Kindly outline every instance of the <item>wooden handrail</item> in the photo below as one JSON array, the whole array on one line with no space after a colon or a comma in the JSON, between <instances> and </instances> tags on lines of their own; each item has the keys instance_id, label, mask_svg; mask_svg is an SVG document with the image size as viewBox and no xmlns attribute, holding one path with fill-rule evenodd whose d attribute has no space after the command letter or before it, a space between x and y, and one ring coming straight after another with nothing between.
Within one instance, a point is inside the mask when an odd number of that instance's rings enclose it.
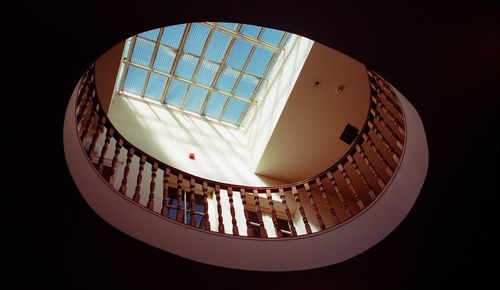
<instances>
[{"instance_id":1,"label":"wooden handrail","mask_svg":"<svg viewBox=\"0 0 500 290\"><path fill-rule=\"evenodd\" d=\"M387 181L397 170L386 161L384 155L393 156L393 161L398 165L402 154L404 138L400 138L383 120L388 119L398 126L398 134L404 133L404 115L396 95L386 81L373 71L367 71L371 90L370 102L365 123L349 149L339 161L315 176L298 182L276 186L260 187L231 184L207 179L186 172L161 162L132 144L117 131L107 116L99 100L95 84L94 66L93 64L82 78L78 92L76 111L77 126L81 143L91 137L90 146L84 150L90 156L95 151L97 142L106 128L103 148L98 153L96 166L99 174L103 174L103 161L111 139L116 141L110 174L107 180L114 187L117 174L118 157L123 147L128 152L121 183L116 191L126 196L130 178L129 174L132 158L136 155L140 160L132 200L141 205L141 184L145 163L152 165L146 209L154 211L154 192L156 184L156 174L158 169L163 170L163 198L160 204L161 215L168 217L169 205L168 189L170 176L177 177L175 217L176 222L183 222L182 209L183 181L189 181L189 204L191 215L189 225L196 226L195 189L197 185L202 188L204 212L199 214L203 214L203 224L198 227L208 231L213 231L225 234L222 204L220 198L220 190L227 191L230 208L223 210L231 213L232 235L241 235L238 228L233 199L233 191L239 191L241 197L247 231L247 236L256 236L250 225L259 225L261 238L268 238L262 214L268 209L263 208L259 199L265 198L270 209L270 217L277 237L283 237L282 232L295 236L300 235L296 229L298 225L294 223L290 210L286 202L286 193L291 193L291 199L295 200L305 234L314 233L309 220L315 216L319 230L324 230L342 223L356 215L368 206L387 187ZM217 229L211 229L209 220L208 187L214 188L217 204ZM285 222L289 225L290 231L279 228L278 217L274 204L272 194L279 194L286 218ZM250 222L246 199L246 193L252 194L258 219ZM306 192L310 205L304 208L300 195L301 190ZM370 133L377 137L383 145L379 147L371 138ZM334 189L328 189L321 180L329 180ZM321 203L329 214L322 214L317 203ZM390 136L391 142L395 142L397 147L388 141L385 136ZM318 191L312 190L311 185L318 186ZM184 210L189 206L184 203ZM375 122L382 124L379 128ZM384 181L380 175L386 176ZM383 97L378 96L383 93Z\"/></svg>"}]
</instances>

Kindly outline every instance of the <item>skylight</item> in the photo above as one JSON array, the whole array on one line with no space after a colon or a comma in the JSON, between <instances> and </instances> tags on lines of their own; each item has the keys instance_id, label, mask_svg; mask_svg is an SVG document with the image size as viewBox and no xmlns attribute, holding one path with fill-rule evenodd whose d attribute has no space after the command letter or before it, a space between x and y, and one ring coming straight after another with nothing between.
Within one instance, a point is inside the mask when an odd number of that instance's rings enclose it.
<instances>
[{"instance_id":1,"label":"skylight","mask_svg":"<svg viewBox=\"0 0 500 290\"><path fill-rule=\"evenodd\" d=\"M268 79L278 56L282 51L290 35L283 31L246 24L205 22L175 25L144 32L130 38L125 48L123 62L123 73L119 82L119 92L124 95L142 98L146 101L164 105L168 108L205 117L209 120L233 125L239 127L250 107L256 105L260 89Z\"/></svg>"}]
</instances>

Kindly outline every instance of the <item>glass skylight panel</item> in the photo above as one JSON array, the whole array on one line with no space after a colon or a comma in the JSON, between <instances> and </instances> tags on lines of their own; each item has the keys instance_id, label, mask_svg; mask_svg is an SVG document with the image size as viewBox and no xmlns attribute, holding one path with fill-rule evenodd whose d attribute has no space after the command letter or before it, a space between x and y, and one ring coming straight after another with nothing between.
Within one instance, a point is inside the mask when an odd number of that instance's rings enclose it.
<instances>
[{"instance_id":1,"label":"glass skylight panel","mask_svg":"<svg viewBox=\"0 0 500 290\"><path fill-rule=\"evenodd\" d=\"M246 69L246 72L255 75L259 77L262 77L273 55L273 51L263 47L257 47L254 52Z\"/></svg>"},{"instance_id":2,"label":"glass skylight panel","mask_svg":"<svg viewBox=\"0 0 500 290\"><path fill-rule=\"evenodd\" d=\"M129 66L128 69L123 89L124 91L138 95L140 95L144 86L145 79L147 74L147 71L143 69L133 66Z\"/></svg>"},{"instance_id":3,"label":"glass skylight panel","mask_svg":"<svg viewBox=\"0 0 500 290\"><path fill-rule=\"evenodd\" d=\"M139 34L139 36L149 39L153 41L156 41L160 30L159 28L157 29L155 29L144 32Z\"/></svg>"},{"instance_id":4,"label":"glass skylight panel","mask_svg":"<svg viewBox=\"0 0 500 290\"><path fill-rule=\"evenodd\" d=\"M217 92L213 92L207 103L207 105L204 114L209 117L214 118L219 118L225 103L228 97L224 95Z\"/></svg>"},{"instance_id":5,"label":"glass skylight panel","mask_svg":"<svg viewBox=\"0 0 500 290\"><path fill-rule=\"evenodd\" d=\"M167 77L153 72L150 76L147 87L146 86L145 97L146 97L159 101L160 101L162 95L163 89L166 83L167 79Z\"/></svg>"},{"instance_id":6,"label":"glass skylight panel","mask_svg":"<svg viewBox=\"0 0 500 290\"><path fill-rule=\"evenodd\" d=\"M189 92L188 98L186 102L185 107L184 109L190 111L198 113L200 113L201 108L208 93L208 90L194 85L192 85Z\"/></svg>"},{"instance_id":7,"label":"glass skylight panel","mask_svg":"<svg viewBox=\"0 0 500 290\"><path fill-rule=\"evenodd\" d=\"M158 49L155 61L153 67L155 69L166 73L170 73L176 54L173 50L169 48L164 46L160 45Z\"/></svg>"},{"instance_id":8,"label":"glass skylight panel","mask_svg":"<svg viewBox=\"0 0 500 290\"><path fill-rule=\"evenodd\" d=\"M273 56L279 54L290 35L282 31L251 25L221 22L217 23L208 22L177 25L146 31L128 40L124 52L131 51L130 63L124 61L126 73L122 77L122 91L151 100L161 101L164 93L164 103L170 107L202 115L209 118L240 126L245 114L254 111L255 102L261 100L259 95L273 65ZM281 41L284 36L286 41Z\"/></svg>"},{"instance_id":9,"label":"glass skylight panel","mask_svg":"<svg viewBox=\"0 0 500 290\"><path fill-rule=\"evenodd\" d=\"M174 79L172 79L170 85L166 98L166 102L170 105L179 108L182 106L183 102L188 86L188 84L184 82Z\"/></svg>"},{"instance_id":10,"label":"glass skylight panel","mask_svg":"<svg viewBox=\"0 0 500 290\"><path fill-rule=\"evenodd\" d=\"M274 46L278 46L284 34L284 32L283 31L267 28L265 28L261 38L262 41L266 43L270 44Z\"/></svg>"},{"instance_id":11,"label":"glass skylight panel","mask_svg":"<svg viewBox=\"0 0 500 290\"><path fill-rule=\"evenodd\" d=\"M189 32L186 42L184 46L184 51L195 55L200 56L201 54L209 33L211 29L199 23L193 23Z\"/></svg>"},{"instance_id":12,"label":"glass skylight panel","mask_svg":"<svg viewBox=\"0 0 500 290\"><path fill-rule=\"evenodd\" d=\"M175 75L185 79L190 80L196 67L198 60L198 58L188 54L184 54L180 59L175 72Z\"/></svg>"},{"instance_id":13,"label":"glass skylight panel","mask_svg":"<svg viewBox=\"0 0 500 290\"><path fill-rule=\"evenodd\" d=\"M220 22L218 24L219 26L227 28L232 30L236 30L237 26L237 23Z\"/></svg>"},{"instance_id":14,"label":"glass skylight panel","mask_svg":"<svg viewBox=\"0 0 500 290\"><path fill-rule=\"evenodd\" d=\"M244 75L243 75L235 91L235 95L247 99L251 99L259 81L258 79L252 76L246 74Z\"/></svg>"},{"instance_id":15,"label":"glass skylight panel","mask_svg":"<svg viewBox=\"0 0 500 290\"><path fill-rule=\"evenodd\" d=\"M261 29L261 27L252 25L244 24L243 24L240 30L242 34L257 39Z\"/></svg>"},{"instance_id":16,"label":"glass skylight panel","mask_svg":"<svg viewBox=\"0 0 500 290\"><path fill-rule=\"evenodd\" d=\"M204 85L209 86L211 85L217 72L219 68L219 65L208 61L204 59L197 74L195 81Z\"/></svg>"},{"instance_id":17,"label":"glass skylight panel","mask_svg":"<svg viewBox=\"0 0 500 290\"><path fill-rule=\"evenodd\" d=\"M252 48L252 44L246 41L241 39L237 39L234 44L232 48L226 63L233 68L239 69L241 70Z\"/></svg>"},{"instance_id":18,"label":"glass skylight panel","mask_svg":"<svg viewBox=\"0 0 500 290\"><path fill-rule=\"evenodd\" d=\"M154 43L150 41L139 38L137 38L134 47L131 59L132 62L142 65L147 66L149 65L153 53L154 47Z\"/></svg>"},{"instance_id":19,"label":"glass skylight panel","mask_svg":"<svg viewBox=\"0 0 500 290\"><path fill-rule=\"evenodd\" d=\"M221 62L223 58L231 38L229 35L220 31L215 31L205 53L205 58L216 62Z\"/></svg>"},{"instance_id":20,"label":"glass skylight panel","mask_svg":"<svg viewBox=\"0 0 500 290\"><path fill-rule=\"evenodd\" d=\"M216 88L228 93L230 93L239 75L239 71L232 69L228 67L229 68L225 68L223 72L219 78L217 84L216 83Z\"/></svg>"},{"instance_id":21,"label":"glass skylight panel","mask_svg":"<svg viewBox=\"0 0 500 290\"><path fill-rule=\"evenodd\" d=\"M228 104L222 118L222 121L235 125L238 123L245 108L247 104L247 103L241 100L232 98L228 101Z\"/></svg>"},{"instance_id":22,"label":"glass skylight panel","mask_svg":"<svg viewBox=\"0 0 500 290\"><path fill-rule=\"evenodd\" d=\"M170 26L164 28L164 30L160 43L177 49L179 46L186 24L182 24L178 25Z\"/></svg>"}]
</instances>

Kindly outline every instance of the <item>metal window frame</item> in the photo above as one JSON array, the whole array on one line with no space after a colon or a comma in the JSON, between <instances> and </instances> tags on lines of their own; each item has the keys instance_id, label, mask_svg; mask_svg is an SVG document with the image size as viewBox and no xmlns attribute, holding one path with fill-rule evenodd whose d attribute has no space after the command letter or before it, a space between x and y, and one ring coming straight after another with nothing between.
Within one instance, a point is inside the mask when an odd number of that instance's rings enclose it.
<instances>
[{"instance_id":1,"label":"metal window frame","mask_svg":"<svg viewBox=\"0 0 500 290\"><path fill-rule=\"evenodd\" d=\"M241 30L242 24L238 23L234 31L233 30L220 26L215 22L203 22L197 23L210 29L209 33L203 45L203 49L198 57L197 63L192 76L189 80L175 75L177 69L181 58L185 54L191 54L184 51L184 48L193 23L186 23L177 49L161 42L166 27L160 28L155 41L138 35L131 37L128 55L122 59L123 71L120 81L119 92L123 94L124 85L130 65L146 70L146 76L139 97L145 101L158 102L167 108L172 109L172 105L167 103L167 95L173 79L187 83L188 87L179 108L175 107L175 111L185 112L191 115L196 114L210 121L213 121L239 128L251 106L257 105L256 98L261 92L264 83L269 77L269 73L271 69L275 64L277 58L284 49L284 45L288 37L289 33L285 31L277 47L262 41L262 37L267 27L261 27L258 35L256 39L242 34ZM237 39L250 43L252 47L246 58L243 66L239 73L237 78L229 93L216 88L215 86L226 68L231 67L227 65L227 60ZM272 51L273 55L271 59L267 65L262 77L259 77L246 71L251 59L257 47L263 47ZM216 31L223 32L231 37L220 63L205 58L206 53ZM143 39L154 43L153 53L147 66L132 62L131 57L135 48L137 38ZM159 102L153 99L145 96L145 95L152 73L156 73L167 77L166 83L163 86ZM160 46L163 46L173 51L175 55L169 74L153 68L155 64ZM209 90L199 110L195 112L186 109L186 105L188 101L189 95L193 86L197 86L204 89ZM256 78L258 82L249 100L234 94L235 92L245 74ZM235 99L245 102L246 104L236 123L226 122L222 120L231 99ZM218 69L213 78L209 86L199 83L195 81L201 68L203 61L219 65ZM217 118L206 116L207 105L214 92L227 96L227 98Z\"/></svg>"}]
</instances>

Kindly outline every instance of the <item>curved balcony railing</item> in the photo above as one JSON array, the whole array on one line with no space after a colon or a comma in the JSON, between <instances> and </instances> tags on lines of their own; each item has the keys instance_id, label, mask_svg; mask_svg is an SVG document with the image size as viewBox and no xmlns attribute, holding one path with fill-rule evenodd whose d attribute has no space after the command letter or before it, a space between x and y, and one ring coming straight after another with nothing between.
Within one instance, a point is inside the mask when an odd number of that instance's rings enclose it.
<instances>
[{"instance_id":1,"label":"curved balcony railing","mask_svg":"<svg viewBox=\"0 0 500 290\"><path fill-rule=\"evenodd\" d=\"M384 79L372 71L368 71L368 77L371 89L371 100L367 120L345 155L336 163L316 176L295 183L269 187L257 187L223 183L193 175L161 162L127 141L115 128L102 108L96 89L94 75L94 64L83 77L79 85L76 106L77 129L82 147L97 173L114 188L116 193L130 199L145 210L154 211L169 220L208 231L258 238L286 238L310 234L337 226L360 214L382 194L398 168L403 153L405 136L405 125L403 113L398 98ZM295 202L296 213L300 215L300 225L294 222L289 206L289 202ZM162 184L162 198L158 198L157 177L159 171L163 173ZM233 196L236 192L241 198L241 206L237 206L244 212L237 213ZM221 202L221 194L227 194L230 207L226 208ZM264 224L263 215L268 215L272 221L272 229ZM223 211L231 213L231 222L224 223ZM141 187L143 178L150 178L149 188L145 189ZM139 159L138 168L131 170L134 156ZM210 213L217 215L216 224L211 226ZM111 143L115 144L112 158L106 158L107 152L109 157ZM120 152L127 151L126 160L119 160ZM143 175L146 163L150 169L147 177ZM240 230L238 224L246 224L246 232ZM133 182L130 171L138 171ZM212 205L208 203L212 194L216 198ZM122 178L117 180L120 171ZM245 220L238 223L239 217ZM225 229L229 224L231 231ZM269 236L268 231L274 232Z\"/></svg>"}]
</instances>

